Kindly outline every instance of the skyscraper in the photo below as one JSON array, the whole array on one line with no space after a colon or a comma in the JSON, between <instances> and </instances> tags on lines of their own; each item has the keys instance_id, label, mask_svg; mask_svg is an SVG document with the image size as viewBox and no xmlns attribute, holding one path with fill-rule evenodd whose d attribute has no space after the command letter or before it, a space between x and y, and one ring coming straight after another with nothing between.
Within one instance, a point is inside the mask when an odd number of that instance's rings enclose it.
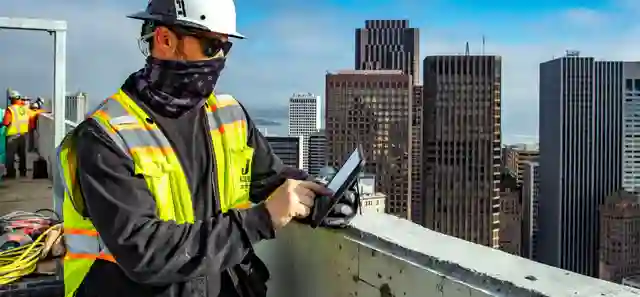
<instances>
[{"instance_id":1,"label":"skyscraper","mask_svg":"<svg viewBox=\"0 0 640 297\"><path fill-rule=\"evenodd\" d=\"M502 151L502 163L503 169L509 170L517 175L518 179L518 184L521 185L522 183L524 166L524 162L537 161L539 155L539 151L538 144L528 144L520 143L522 144L509 145L505 146Z\"/></svg>"},{"instance_id":2,"label":"skyscraper","mask_svg":"<svg viewBox=\"0 0 640 297\"><path fill-rule=\"evenodd\" d=\"M70 93L65 96L65 119L73 122L78 123L84 120L86 115L89 111L87 105L88 107L88 100L87 93L78 91L80 92ZM45 105L50 105L52 102L45 102Z\"/></svg>"},{"instance_id":3,"label":"skyscraper","mask_svg":"<svg viewBox=\"0 0 640 297\"><path fill-rule=\"evenodd\" d=\"M539 207L538 203L539 195L539 162L534 162L526 161L521 163L523 164L522 192L523 210L523 245L522 256L532 260L538 261L538 221Z\"/></svg>"},{"instance_id":4,"label":"skyscraper","mask_svg":"<svg viewBox=\"0 0 640 297\"><path fill-rule=\"evenodd\" d=\"M416 85L413 87L412 102L412 152L412 170L411 174L412 196L411 200L412 204L412 214L411 218L414 223L420 224L424 224L424 200L422 196L422 173L423 169L422 162L422 153L423 149L422 144L422 129L423 85Z\"/></svg>"},{"instance_id":5,"label":"skyscraper","mask_svg":"<svg viewBox=\"0 0 640 297\"><path fill-rule=\"evenodd\" d=\"M599 278L610 281L620 283L626 278L634 278L638 281L640 274L640 262L638 259L640 252L640 242L637 235L640 234L640 200L637 194L628 192L623 189L607 197L600 209L600 213L601 227L600 231L599 272Z\"/></svg>"},{"instance_id":6,"label":"skyscraper","mask_svg":"<svg viewBox=\"0 0 640 297\"><path fill-rule=\"evenodd\" d=\"M302 169L302 140L303 136L266 136L266 138L273 151L283 162L286 165L301 169Z\"/></svg>"},{"instance_id":7,"label":"skyscraper","mask_svg":"<svg viewBox=\"0 0 640 297\"><path fill-rule=\"evenodd\" d=\"M540 63L539 96L540 177L538 251L539 260L544 263L564 269L591 276L598 275L599 214L598 210L605 198L622 186L622 144L623 128L622 113L624 97L624 62L596 61L591 57L580 57L577 52L567 52L567 56Z\"/></svg>"},{"instance_id":8,"label":"skyscraper","mask_svg":"<svg viewBox=\"0 0 640 297\"><path fill-rule=\"evenodd\" d=\"M294 93L289 101L289 109L288 113L289 123L288 130L290 136L302 136L303 138L302 148L303 152L303 168L308 171L308 137L319 130L322 126L321 117L321 102L320 97L310 93Z\"/></svg>"},{"instance_id":9,"label":"skyscraper","mask_svg":"<svg viewBox=\"0 0 640 297\"><path fill-rule=\"evenodd\" d=\"M348 70L326 75L326 134L328 146L328 161L330 166L339 167L360 143L363 147L366 161L365 172L376 174L377 189L387 195L386 204L387 212L405 218L410 218L411 178L411 143L412 128L411 111L412 84L410 76L399 70Z\"/></svg>"},{"instance_id":10,"label":"skyscraper","mask_svg":"<svg viewBox=\"0 0 640 297\"><path fill-rule=\"evenodd\" d=\"M324 129L318 132L314 133L309 136L308 141L308 170L309 174L314 175L318 175L323 167L327 166L327 157L326 153L327 149L327 143Z\"/></svg>"},{"instance_id":11,"label":"skyscraper","mask_svg":"<svg viewBox=\"0 0 640 297\"><path fill-rule=\"evenodd\" d=\"M365 27L356 29L355 43L356 47L355 60L355 70L402 70L404 73L412 76L412 81L414 85L419 84L419 28L409 28L409 20L366 20Z\"/></svg>"},{"instance_id":12,"label":"skyscraper","mask_svg":"<svg viewBox=\"0 0 640 297\"><path fill-rule=\"evenodd\" d=\"M623 73L625 80L625 88L623 108L623 118L624 124L623 129L624 137L623 142L624 146L623 159L623 186L627 191L636 192L640 192L640 62L624 62Z\"/></svg>"},{"instance_id":13,"label":"skyscraper","mask_svg":"<svg viewBox=\"0 0 640 297\"><path fill-rule=\"evenodd\" d=\"M461 55L457 56L429 56L425 58L423 68L424 73L423 128L423 181L422 186L424 201L425 226L436 231L488 246L499 248L499 211L500 205L499 194L501 135L501 58L497 56L478 56Z\"/></svg>"}]
</instances>

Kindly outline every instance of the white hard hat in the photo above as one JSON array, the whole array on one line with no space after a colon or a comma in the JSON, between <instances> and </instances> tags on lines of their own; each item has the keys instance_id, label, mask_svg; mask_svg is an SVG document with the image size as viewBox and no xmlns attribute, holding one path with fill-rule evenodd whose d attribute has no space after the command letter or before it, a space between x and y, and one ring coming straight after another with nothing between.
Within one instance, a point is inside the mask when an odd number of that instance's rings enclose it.
<instances>
[{"instance_id":1,"label":"white hard hat","mask_svg":"<svg viewBox=\"0 0 640 297\"><path fill-rule=\"evenodd\" d=\"M20 93L18 91L9 89L7 93L9 99L17 98L15 99L20 98L22 97Z\"/></svg>"},{"instance_id":2,"label":"white hard hat","mask_svg":"<svg viewBox=\"0 0 640 297\"><path fill-rule=\"evenodd\" d=\"M183 26L211 32L219 33L238 38L245 38L243 35L237 32L236 23L236 13L234 0L150 0L145 11L127 16L130 18L149 21L155 21L161 24Z\"/></svg>"}]
</instances>

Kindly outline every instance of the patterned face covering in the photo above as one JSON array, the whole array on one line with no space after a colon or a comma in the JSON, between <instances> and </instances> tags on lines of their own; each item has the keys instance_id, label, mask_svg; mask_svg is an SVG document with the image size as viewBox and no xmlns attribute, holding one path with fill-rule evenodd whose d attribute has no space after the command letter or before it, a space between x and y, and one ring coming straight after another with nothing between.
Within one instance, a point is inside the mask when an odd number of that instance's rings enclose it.
<instances>
[{"instance_id":1,"label":"patterned face covering","mask_svg":"<svg viewBox=\"0 0 640 297\"><path fill-rule=\"evenodd\" d=\"M133 75L137 91L143 96L142 100L147 101L150 106L159 112L165 113L169 116L178 116L196 107L202 106L213 91L221 72L224 67L226 59L221 57L200 61L185 61L163 60L157 59L150 56L147 60L146 66Z\"/></svg>"}]
</instances>

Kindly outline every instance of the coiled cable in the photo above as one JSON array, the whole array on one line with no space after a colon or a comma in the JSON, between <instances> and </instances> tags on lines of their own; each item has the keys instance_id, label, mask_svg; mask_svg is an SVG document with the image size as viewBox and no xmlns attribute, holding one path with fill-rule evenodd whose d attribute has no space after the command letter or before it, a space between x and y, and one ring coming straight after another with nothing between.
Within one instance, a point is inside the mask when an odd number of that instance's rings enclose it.
<instances>
[{"instance_id":1,"label":"coiled cable","mask_svg":"<svg viewBox=\"0 0 640 297\"><path fill-rule=\"evenodd\" d=\"M47 256L52 245L58 240L62 233L62 224L58 224L49 228L37 237L33 243L14 248L0 252L0 285L8 284L17 280L34 272L39 260Z\"/></svg>"},{"instance_id":2,"label":"coiled cable","mask_svg":"<svg viewBox=\"0 0 640 297\"><path fill-rule=\"evenodd\" d=\"M62 226L56 213L50 210L45 209L34 212L30 212L18 211L7 214L0 217L0 234L5 232L9 233L21 230L42 230L47 229L36 237L34 242L0 252L0 285L9 284L36 271L37 263L46 257L54 244L59 240L62 235ZM44 212L50 212L54 216L45 215Z\"/></svg>"}]
</instances>

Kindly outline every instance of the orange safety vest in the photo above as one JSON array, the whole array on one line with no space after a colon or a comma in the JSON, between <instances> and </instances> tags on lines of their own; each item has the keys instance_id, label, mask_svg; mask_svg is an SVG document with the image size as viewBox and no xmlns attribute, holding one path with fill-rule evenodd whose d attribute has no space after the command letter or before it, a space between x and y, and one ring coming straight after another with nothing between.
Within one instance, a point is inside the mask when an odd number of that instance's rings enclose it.
<instances>
[{"instance_id":1,"label":"orange safety vest","mask_svg":"<svg viewBox=\"0 0 640 297\"><path fill-rule=\"evenodd\" d=\"M30 130L35 130L37 127L37 119L39 114L47 111L43 109L35 109L37 110L29 109L31 110L30 115L30 120L29 124Z\"/></svg>"}]
</instances>

